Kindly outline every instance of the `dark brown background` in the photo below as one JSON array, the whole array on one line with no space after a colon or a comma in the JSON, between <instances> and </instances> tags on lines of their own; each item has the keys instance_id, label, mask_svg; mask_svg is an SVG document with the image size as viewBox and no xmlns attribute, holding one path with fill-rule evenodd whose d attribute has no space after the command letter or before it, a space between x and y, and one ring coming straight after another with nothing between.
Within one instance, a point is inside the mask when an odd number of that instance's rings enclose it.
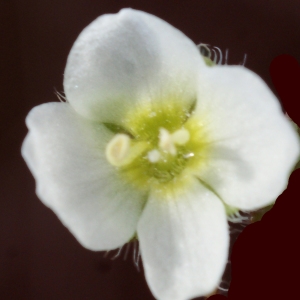
<instances>
[{"instance_id":1,"label":"dark brown background","mask_svg":"<svg viewBox=\"0 0 300 300\"><path fill-rule=\"evenodd\" d=\"M34 192L35 186L34 181L20 155L21 144L26 134L24 119L31 108L43 102L57 101L54 90L62 91L63 72L68 53L77 36L84 27L101 14L118 12L122 7L130 7L143 10L158 16L180 29L196 43L204 42L219 47L223 50L229 49L229 64L241 63L246 52L248 56L246 66L261 75L274 91L268 69L273 57L288 52L300 61L300 0L280 0L276 1L258 0L222 0L158 1L52 0L0 0L0 137L1 141L0 204L0 299L52 299L65 300L97 299L110 300L133 299L153 299L148 289L142 272L137 272L133 265L131 258L125 261L119 258L113 262L103 257L103 253L92 252L82 248L52 212L39 201ZM279 261L283 260L278 250L274 249Z\"/></svg>"}]
</instances>

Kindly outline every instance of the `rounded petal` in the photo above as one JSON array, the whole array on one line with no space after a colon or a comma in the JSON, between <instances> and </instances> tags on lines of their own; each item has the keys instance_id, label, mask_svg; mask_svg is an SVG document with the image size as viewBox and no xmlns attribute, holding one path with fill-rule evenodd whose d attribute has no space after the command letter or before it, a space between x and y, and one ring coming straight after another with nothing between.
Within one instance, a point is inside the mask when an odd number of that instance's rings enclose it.
<instances>
[{"instance_id":1,"label":"rounded petal","mask_svg":"<svg viewBox=\"0 0 300 300\"><path fill-rule=\"evenodd\" d=\"M158 199L151 194L138 224L138 234L146 279L152 292L157 299L164 300L181 300L190 299L197 296L207 295L217 288L224 271L228 257L229 237L225 210L223 204L215 195L197 182L193 188L186 193L170 199Z\"/></svg>"},{"instance_id":2,"label":"rounded petal","mask_svg":"<svg viewBox=\"0 0 300 300\"><path fill-rule=\"evenodd\" d=\"M299 137L290 122L283 113L279 102L271 91L258 75L241 66L217 66L207 69L202 75L199 86L196 114L207 131L207 135L211 140L211 157L206 166L196 175L207 184L229 205L246 210L253 210L264 206L276 200L279 194L286 188L289 176L299 156Z\"/></svg>"},{"instance_id":3,"label":"rounded petal","mask_svg":"<svg viewBox=\"0 0 300 300\"><path fill-rule=\"evenodd\" d=\"M83 246L92 250L107 250L119 247L128 241L134 234L136 230L136 225L141 212L144 201L144 196L134 191L127 186L117 177L114 168L105 160L104 147L113 135L101 125L87 121L76 114L69 104L63 103L47 103L34 108L29 114L26 120L29 132L22 147L22 154L36 180L37 187L36 191L41 201L52 209L63 223L74 235Z\"/></svg>"},{"instance_id":4,"label":"rounded petal","mask_svg":"<svg viewBox=\"0 0 300 300\"><path fill-rule=\"evenodd\" d=\"M166 22L154 16L141 11L130 9L123 9L117 14L109 14L100 16L82 31L72 48L68 58L64 76L64 87L67 99L76 111L86 117L97 121L118 123L128 107L140 101L150 101L166 99L176 97L191 104L195 99L197 76L200 67L204 66L204 61L194 43L182 33Z\"/></svg>"}]
</instances>

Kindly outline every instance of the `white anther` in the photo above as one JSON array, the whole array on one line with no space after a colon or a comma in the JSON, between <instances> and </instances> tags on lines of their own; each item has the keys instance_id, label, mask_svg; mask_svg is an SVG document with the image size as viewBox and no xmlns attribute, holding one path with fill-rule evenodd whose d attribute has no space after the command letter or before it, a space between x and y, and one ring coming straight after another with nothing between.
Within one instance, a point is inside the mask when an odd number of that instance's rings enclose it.
<instances>
[{"instance_id":1,"label":"white anther","mask_svg":"<svg viewBox=\"0 0 300 300\"><path fill-rule=\"evenodd\" d=\"M112 140L107 144L106 151L106 157L107 159L112 165L117 166L123 166L126 161L126 159L129 153L130 147L130 138L128 135L124 134L116 134Z\"/></svg>"},{"instance_id":2,"label":"white anther","mask_svg":"<svg viewBox=\"0 0 300 300\"><path fill-rule=\"evenodd\" d=\"M149 151L147 155L148 159L151 163L155 163L159 161L161 157L161 153L156 149Z\"/></svg>"},{"instance_id":3,"label":"white anther","mask_svg":"<svg viewBox=\"0 0 300 300\"><path fill-rule=\"evenodd\" d=\"M187 143L188 142L190 138L190 135L189 131L183 128L176 131L172 134L172 140L175 144L179 145L183 145Z\"/></svg>"},{"instance_id":4,"label":"white anther","mask_svg":"<svg viewBox=\"0 0 300 300\"><path fill-rule=\"evenodd\" d=\"M189 154L185 154L183 157L186 159L190 158L195 156L194 153L187 153Z\"/></svg>"},{"instance_id":5,"label":"white anther","mask_svg":"<svg viewBox=\"0 0 300 300\"><path fill-rule=\"evenodd\" d=\"M172 137L168 130L167 130L164 128L160 128L159 133L159 145L160 149L174 156L177 154L176 148L172 139Z\"/></svg>"}]
</instances>

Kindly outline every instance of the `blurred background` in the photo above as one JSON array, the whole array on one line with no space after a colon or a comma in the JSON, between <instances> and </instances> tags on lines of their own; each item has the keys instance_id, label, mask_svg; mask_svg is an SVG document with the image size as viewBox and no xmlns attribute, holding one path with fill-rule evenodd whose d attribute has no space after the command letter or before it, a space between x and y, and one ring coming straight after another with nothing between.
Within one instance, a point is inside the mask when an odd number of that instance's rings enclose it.
<instances>
[{"instance_id":1,"label":"blurred background","mask_svg":"<svg viewBox=\"0 0 300 300\"><path fill-rule=\"evenodd\" d=\"M160 17L182 31L197 44L204 43L219 47L224 53L228 48L228 64L241 64L247 54L246 66L260 75L276 94L269 73L269 66L273 58L281 54L290 54L300 61L300 2L296 0L194 0L182 1L154 0L148 1L100 0L0 0L0 150L1 167L0 178L0 299L52 299L63 300L100 299L107 300L138 299L154 300L148 288L142 271L137 271L132 260L132 246L125 261L122 256L111 261L112 254L105 258L103 252L94 252L84 249L61 223L53 213L39 201L35 194L35 182L20 155L20 148L27 131L24 121L29 110L39 104L58 100L55 94L55 90L62 92L63 73L69 51L81 30L98 16L107 13L115 13L125 6L142 10ZM276 255L280 261L280 253L274 248Z\"/></svg>"}]
</instances>

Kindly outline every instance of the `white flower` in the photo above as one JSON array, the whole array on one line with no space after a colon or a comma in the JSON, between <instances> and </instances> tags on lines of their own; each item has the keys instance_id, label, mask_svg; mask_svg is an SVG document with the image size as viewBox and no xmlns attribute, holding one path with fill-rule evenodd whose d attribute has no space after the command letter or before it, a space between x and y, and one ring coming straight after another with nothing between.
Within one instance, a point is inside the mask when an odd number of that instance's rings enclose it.
<instances>
[{"instance_id":1,"label":"white flower","mask_svg":"<svg viewBox=\"0 0 300 300\"><path fill-rule=\"evenodd\" d=\"M253 210L271 203L286 187L289 175L299 155L299 144L296 132L281 110L279 102L267 86L256 74L241 66L207 66L194 43L175 28L156 17L140 11L125 9L118 14L101 16L83 30L71 50L65 71L64 84L67 103L47 103L34 108L26 119L29 132L23 144L22 153L37 182L37 193L40 199L55 212L64 224L86 248L94 250L108 250L120 247L137 234L147 281L154 296L162 300L180 300L208 294L217 287L226 265L229 241L227 215L241 210Z\"/></svg>"}]
</instances>

